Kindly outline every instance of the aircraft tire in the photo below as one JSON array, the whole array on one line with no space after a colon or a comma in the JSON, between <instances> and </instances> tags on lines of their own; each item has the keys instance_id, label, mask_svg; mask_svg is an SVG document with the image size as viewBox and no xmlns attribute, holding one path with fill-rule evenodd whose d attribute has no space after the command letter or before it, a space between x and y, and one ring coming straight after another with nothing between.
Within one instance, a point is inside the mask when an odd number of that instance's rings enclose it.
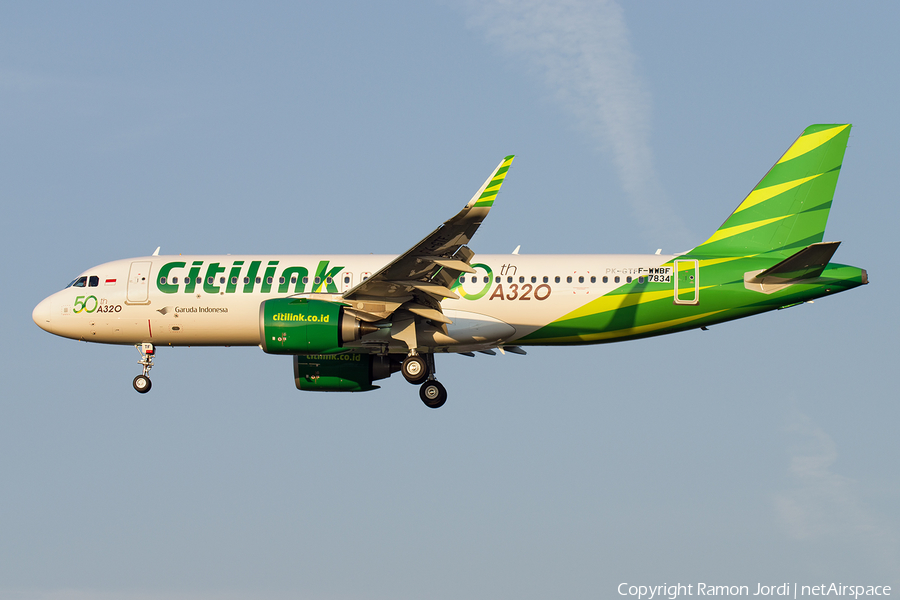
<instances>
[{"instance_id":1,"label":"aircraft tire","mask_svg":"<svg viewBox=\"0 0 900 600\"><path fill-rule=\"evenodd\" d=\"M444 405L447 399L447 392L444 386L436 380L431 380L424 383L420 388L420 398L427 407L434 409L439 408Z\"/></svg>"},{"instance_id":2,"label":"aircraft tire","mask_svg":"<svg viewBox=\"0 0 900 600\"><path fill-rule=\"evenodd\" d=\"M401 364L401 371L404 377L409 383L418 384L427 378L429 374L429 370L426 361L421 357L417 355L412 355L406 357Z\"/></svg>"},{"instance_id":3,"label":"aircraft tire","mask_svg":"<svg viewBox=\"0 0 900 600\"><path fill-rule=\"evenodd\" d=\"M151 388L152 384L150 378L143 375L139 375L134 378L133 382L133 386L136 391L143 394L148 392Z\"/></svg>"}]
</instances>

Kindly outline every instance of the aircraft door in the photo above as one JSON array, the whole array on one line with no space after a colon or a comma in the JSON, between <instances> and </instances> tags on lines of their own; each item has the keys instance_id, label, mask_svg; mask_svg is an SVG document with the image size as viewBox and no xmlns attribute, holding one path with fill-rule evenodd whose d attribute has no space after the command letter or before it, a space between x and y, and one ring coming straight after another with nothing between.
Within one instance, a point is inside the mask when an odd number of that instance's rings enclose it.
<instances>
[{"instance_id":1,"label":"aircraft door","mask_svg":"<svg viewBox=\"0 0 900 600\"><path fill-rule=\"evenodd\" d=\"M697 259L676 259L674 262L674 303L684 305L695 305L699 304L699 265Z\"/></svg>"},{"instance_id":2,"label":"aircraft door","mask_svg":"<svg viewBox=\"0 0 900 600\"><path fill-rule=\"evenodd\" d=\"M149 303L149 289L151 265L151 261L136 261L131 264L127 286L127 302L132 304Z\"/></svg>"}]
</instances>

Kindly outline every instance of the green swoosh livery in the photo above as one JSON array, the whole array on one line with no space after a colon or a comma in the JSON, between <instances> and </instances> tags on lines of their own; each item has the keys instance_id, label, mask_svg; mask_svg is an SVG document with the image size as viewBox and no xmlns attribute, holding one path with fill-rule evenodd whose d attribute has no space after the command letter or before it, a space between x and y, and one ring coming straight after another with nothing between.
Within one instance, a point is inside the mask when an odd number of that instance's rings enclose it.
<instances>
[{"instance_id":1,"label":"green swoosh livery","mask_svg":"<svg viewBox=\"0 0 900 600\"><path fill-rule=\"evenodd\" d=\"M153 256L114 261L88 269L64 289L43 300L33 311L33 320L44 330L71 339L114 344L135 344L141 354L142 373L134 378L134 388L142 394L150 389L149 373L158 346L257 345L266 353L292 355L296 388L308 391L367 391L379 388L372 383L399 370L409 382L419 385L420 399L433 409L445 403L448 392L435 378L435 356L444 353L525 353L524 346L595 344L643 338L702 327L806 302L868 283L866 270L830 261L841 243L822 241L849 136L851 125L815 125L808 127L718 229L702 243L682 255L518 255L476 255L468 244L496 201L514 157L504 158L461 211L401 255Z\"/></svg>"},{"instance_id":2,"label":"green swoosh livery","mask_svg":"<svg viewBox=\"0 0 900 600\"><path fill-rule=\"evenodd\" d=\"M796 277L772 277L781 284L753 284L752 276L773 267L797 253L822 241L827 220L850 131L851 125L815 125L808 127L715 233L707 240L685 254L662 265L671 268L680 286L666 283L644 283L638 279L580 307L519 340L518 344L572 344L609 342L652 336L705 326L796 304L868 283L863 269L827 262Z\"/></svg>"}]
</instances>

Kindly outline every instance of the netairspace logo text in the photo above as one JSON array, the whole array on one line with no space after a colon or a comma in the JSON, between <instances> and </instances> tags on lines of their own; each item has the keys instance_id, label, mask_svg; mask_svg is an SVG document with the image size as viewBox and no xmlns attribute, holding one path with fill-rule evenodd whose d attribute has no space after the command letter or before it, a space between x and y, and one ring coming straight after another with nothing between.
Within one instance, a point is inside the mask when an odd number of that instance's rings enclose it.
<instances>
[{"instance_id":1,"label":"netairspace logo text","mask_svg":"<svg viewBox=\"0 0 900 600\"><path fill-rule=\"evenodd\" d=\"M673 600L681 596L766 596L796 598L806 596L838 596L854 598L891 595L891 587L882 585L846 585L839 583L812 585L802 585L786 583L775 585L756 584L755 590L746 585L712 585L704 583L690 584L665 584L653 586L641 585L633 585L626 582L618 585L617 589L619 596L630 596L640 600L650 600L666 598Z\"/></svg>"}]
</instances>

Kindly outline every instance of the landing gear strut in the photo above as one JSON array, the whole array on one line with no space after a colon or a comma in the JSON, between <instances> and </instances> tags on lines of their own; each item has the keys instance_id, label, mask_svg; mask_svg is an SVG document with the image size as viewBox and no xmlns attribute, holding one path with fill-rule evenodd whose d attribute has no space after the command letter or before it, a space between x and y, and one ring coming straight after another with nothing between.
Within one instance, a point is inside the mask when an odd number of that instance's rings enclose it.
<instances>
[{"instance_id":1,"label":"landing gear strut","mask_svg":"<svg viewBox=\"0 0 900 600\"><path fill-rule=\"evenodd\" d=\"M148 376L149 372L153 365L153 358L155 353L155 349L153 343L144 343L135 346L141 354L141 360L137 363L143 366L142 374L135 377L133 381L133 386L136 391L143 394L147 392L151 389L152 383Z\"/></svg>"}]
</instances>

